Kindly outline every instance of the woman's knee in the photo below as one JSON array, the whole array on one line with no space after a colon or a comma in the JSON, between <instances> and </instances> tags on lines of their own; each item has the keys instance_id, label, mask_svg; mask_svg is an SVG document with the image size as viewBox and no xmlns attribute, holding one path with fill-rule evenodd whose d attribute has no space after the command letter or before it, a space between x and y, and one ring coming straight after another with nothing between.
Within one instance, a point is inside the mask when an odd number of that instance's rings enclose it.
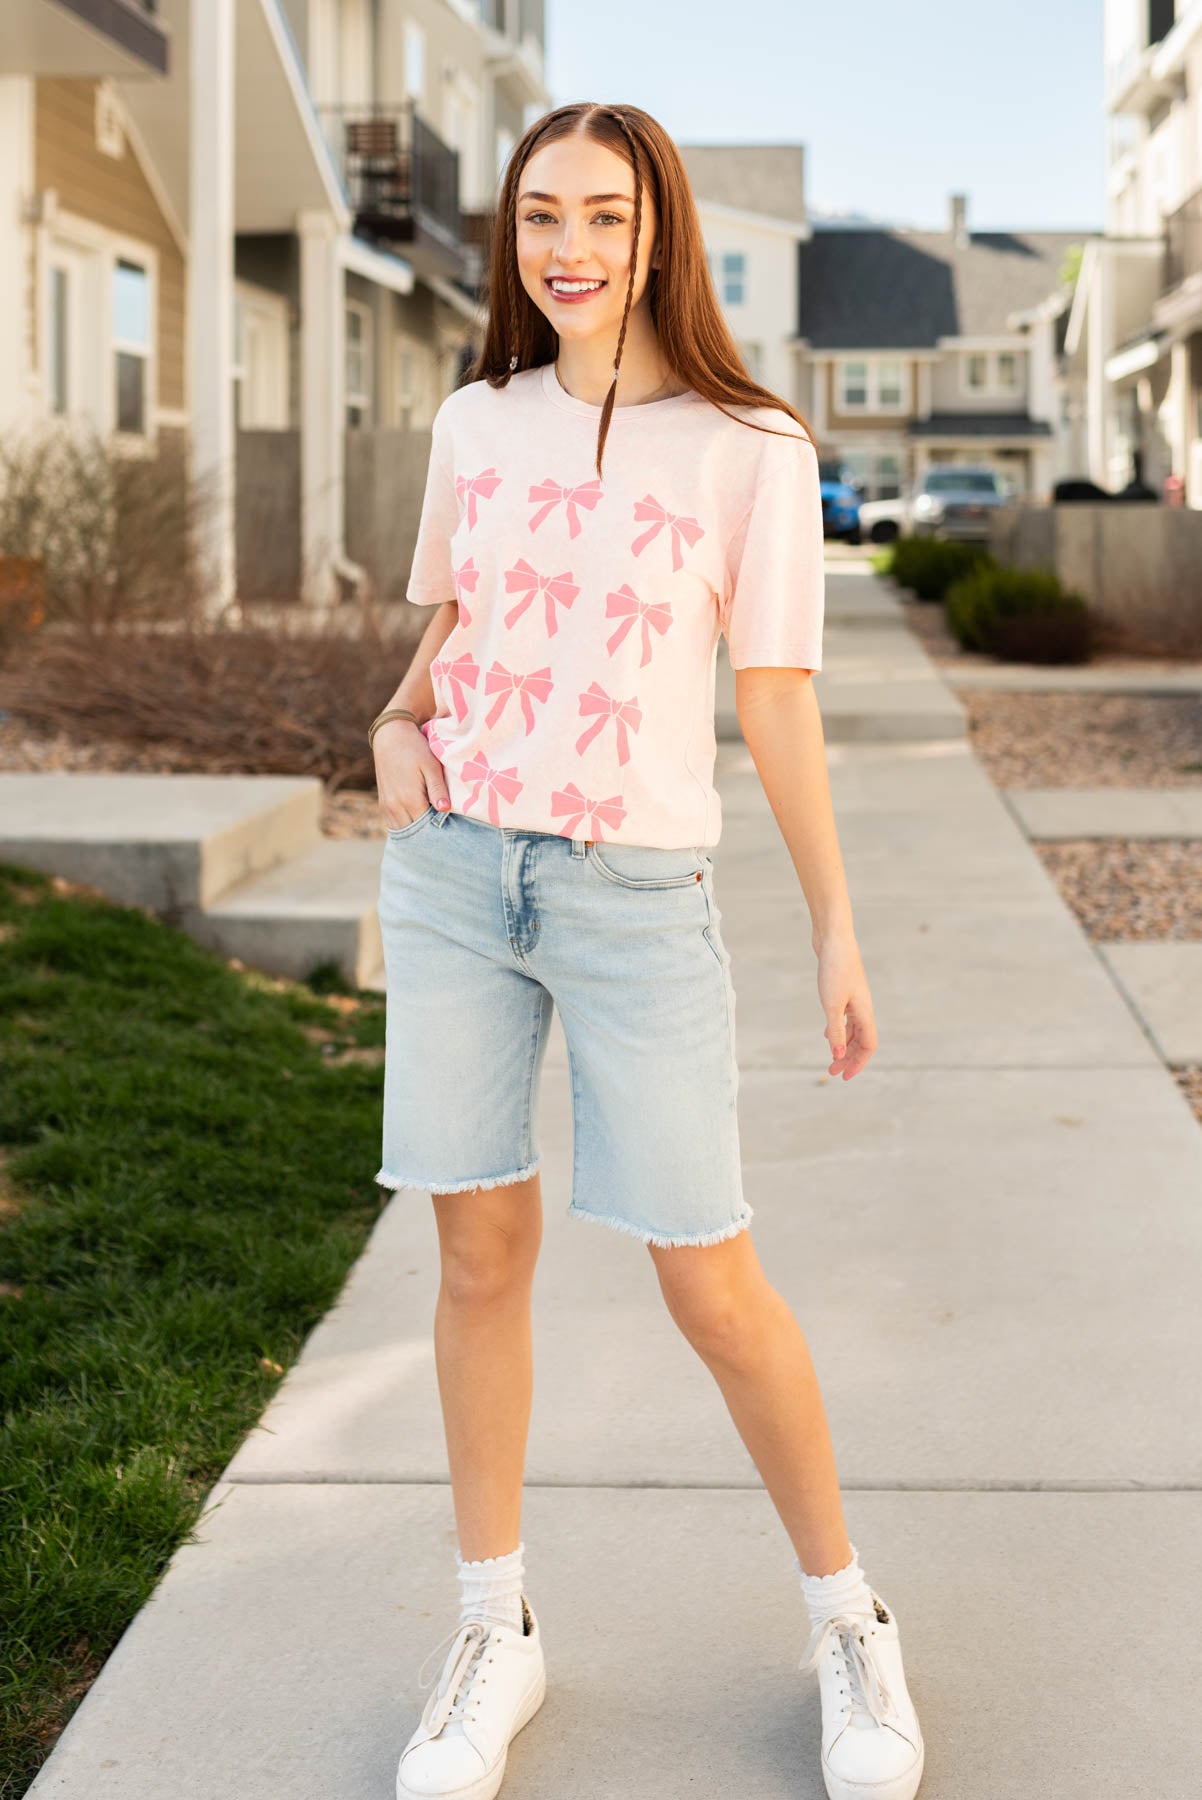
<instances>
[{"instance_id":1,"label":"woman's knee","mask_svg":"<svg viewBox=\"0 0 1202 1800\"><path fill-rule=\"evenodd\" d=\"M749 1356L763 1326L765 1310L777 1296L759 1272L720 1266L717 1262L694 1261L691 1266L671 1260L678 1253L670 1252L666 1258L656 1260L660 1284L670 1315L693 1347L704 1359L735 1363ZM708 1249L700 1254L708 1258Z\"/></svg>"},{"instance_id":2,"label":"woman's knee","mask_svg":"<svg viewBox=\"0 0 1202 1800\"><path fill-rule=\"evenodd\" d=\"M482 1307L494 1304L531 1285L541 1238L541 1213L537 1198L494 1199L508 1190L477 1190L473 1193L434 1197L438 1223L442 1292L457 1304Z\"/></svg>"}]
</instances>

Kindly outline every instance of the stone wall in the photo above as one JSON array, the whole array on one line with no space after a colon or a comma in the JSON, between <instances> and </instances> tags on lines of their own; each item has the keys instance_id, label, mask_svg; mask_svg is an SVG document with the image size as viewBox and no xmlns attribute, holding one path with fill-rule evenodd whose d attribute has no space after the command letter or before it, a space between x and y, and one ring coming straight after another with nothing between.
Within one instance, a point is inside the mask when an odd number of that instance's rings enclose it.
<instances>
[{"instance_id":1,"label":"stone wall","mask_svg":"<svg viewBox=\"0 0 1202 1800\"><path fill-rule=\"evenodd\" d=\"M1019 567L1052 569L1066 586L1085 597L1114 647L1162 654L1202 655L1202 511L1161 505L1116 503L1065 503L1045 507L1021 504L1003 508L994 525L990 546L998 560Z\"/></svg>"}]
</instances>

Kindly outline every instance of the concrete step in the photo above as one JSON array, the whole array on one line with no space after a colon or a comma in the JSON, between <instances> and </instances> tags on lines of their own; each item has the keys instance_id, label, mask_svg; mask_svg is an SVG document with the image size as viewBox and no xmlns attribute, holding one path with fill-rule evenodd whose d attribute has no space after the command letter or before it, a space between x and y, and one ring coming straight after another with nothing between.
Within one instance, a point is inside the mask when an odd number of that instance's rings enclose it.
<instances>
[{"instance_id":1,"label":"concrete step","mask_svg":"<svg viewBox=\"0 0 1202 1800\"><path fill-rule=\"evenodd\" d=\"M304 980L318 964L334 960L348 980L358 985L378 970L382 979L382 945L376 908L383 847L382 839L321 839L300 854L226 892L217 902L183 921L191 935L221 953L285 977Z\"/></svg>"},{"instance_id":2,"label":"concrete step","mask_svg":"<svg viewBox=\"0 0 1202 1800\"><path fill-rule=\"evenodd\" d=\"M28 866L97 888L112 899L172 916L194 908L206 908L231 888L309 849L319 839L322 784L317 778L135 773L44 773L0 773L0 860Z\"/></svg>"},{"instance_id":3,"label":"concrete step","mask_svg":"<svg viewBox=\"0 0 1202 1800\"><path fill-rule=\"evenodd\" d=\"M1042 841L1072 839L1125 838L1148 840L1202 838L1202 783L1191 786L1148 788L1037 788L1005 790L1005 798L1029 838Z\"/></svg>"}]
</instances>

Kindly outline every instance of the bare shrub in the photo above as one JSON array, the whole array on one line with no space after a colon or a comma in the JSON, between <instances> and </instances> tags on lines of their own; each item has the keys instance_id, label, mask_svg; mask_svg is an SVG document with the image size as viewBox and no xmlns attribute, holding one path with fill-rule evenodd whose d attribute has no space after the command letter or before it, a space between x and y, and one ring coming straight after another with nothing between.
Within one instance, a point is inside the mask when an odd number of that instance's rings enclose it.
<instances>
[{"instance_id":1,"label":"bare shrub","mask_svg":"<svg viewBox=\"0 0 1202 1800\"><path fill-rule=\"evenodd\" d=\"M426 622L414 607L401 607L397 621L386 630L369 614L343 607L318 620L281 608L270 623L158 629L136 625L46 635L11 661L0 682L0 704L28 726L48 733L63 732L78 742L114 742L140 749L160 747L172 768L214 773L305 774L321 777L331 793L341 787L374 791L374 764L366 739L367 724L386 703L407 666Z\"/></svg>"},{"instance_id":2,"label":"bare shrub","mask_svg":"<svg viewBox=\"0 0 1202 1800\"><path fill-rule=\"evenodd\" d=\"M102 631L123 620L151 618L180 621L195 616L200 598L192 546L195 530L205 506L205 495L188 474L185 434L164 432L151 456L131 456L84 424L50 419L0 437L0 556L37 560L42 566L46 622Z\"/></svg>"}]
</instances>

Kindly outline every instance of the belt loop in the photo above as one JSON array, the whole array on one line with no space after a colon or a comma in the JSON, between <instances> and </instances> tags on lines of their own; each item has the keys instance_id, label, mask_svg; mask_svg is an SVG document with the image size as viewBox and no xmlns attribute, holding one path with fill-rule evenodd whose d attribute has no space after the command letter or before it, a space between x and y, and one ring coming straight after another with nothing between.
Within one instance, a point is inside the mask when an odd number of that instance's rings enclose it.
<instances>
[{"instance_id":1,"label":"belt loop","mask_svg":"<svg viewBox=\"0 0 1202 1800\"><path fill-rule=\"evenodd\" d=\"M585 842L586 841L574 838L571 840L572 846L572 855L574 859L583 859L586 853Z\"/></svg>"}]
</instances>

